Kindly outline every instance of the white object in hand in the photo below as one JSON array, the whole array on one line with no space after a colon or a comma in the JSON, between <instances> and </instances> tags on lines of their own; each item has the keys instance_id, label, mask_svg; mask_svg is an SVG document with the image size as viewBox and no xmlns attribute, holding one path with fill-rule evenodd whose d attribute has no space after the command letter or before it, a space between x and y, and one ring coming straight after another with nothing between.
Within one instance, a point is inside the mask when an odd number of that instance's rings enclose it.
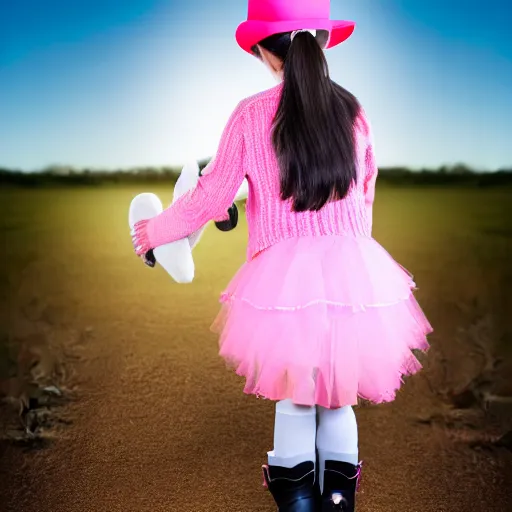
<instances>
[{"instance_id":1,"label":"white object in hand","mask_svg":"<svg viewBox=\"0 0 512 512\"><path fill-rule=\"evenodd\" d=\"M193 161L186 164L183 168L175 185L174 192L173 201L175 201L183 195L196 187L200 176L199 175L200 170L197 162ZM199 241L207 225L205 225L189 236L188 239L191 250L195 247Z\"/></svg>"},{"instance_id":2,"label":"white object in hand","mask_svg":"<svg viewBox=\"0 0 512 512\"><path fill-rule=\"evenodd\" d=\"M156 247L153 251L156 260L170 275L176 282L183 284L192 282L195 274L195 267L192 255L192 250L198 243L207 225L205 225L188 237L171 243ZM129 213L129 222L130 230L138 221L153 218L164 210L160 199L154 193L144 193L136 196L131 203ZM196 187L199 179L199 168L196 162L190 162L184 166L175 185L173 197L173 204L183 195ZM235 201L245 200L248 195L248 184L245 179L236 195Z\"/></svg>"},{"instance_id":3,"label":"white object in hand","mask_svg":"<svg viewBox=\"0 0 512 512\"><path fill-rule=\"evenodd\" d=\"M157 247L153 251L156 260L171 276L175 281L181 284L193 282L195 268L188 239L187 238ZM164 211L161 201L155 194L149 193L144 193L136 196L131 203L129 213L129 220L130 230L138 221L152 218Z\"/></svg>"},{"instance_id":4,"label":"white object in hand","mask_svg":"<svg viewBox=\"0 0 512 512\"><path fill-rule=\"evenodd\" d=\"M234 201L236 202L247 199L249 191L249 187L247 179L244 179L240 188L236 196Z\"/></svg>"}]
</instances>

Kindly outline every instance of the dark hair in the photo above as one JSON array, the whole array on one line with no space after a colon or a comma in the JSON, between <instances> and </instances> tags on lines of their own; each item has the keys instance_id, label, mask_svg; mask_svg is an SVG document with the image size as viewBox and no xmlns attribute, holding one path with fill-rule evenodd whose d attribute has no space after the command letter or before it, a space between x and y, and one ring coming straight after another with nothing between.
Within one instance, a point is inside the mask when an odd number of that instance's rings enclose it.
<instances>
[{"instance_id":1,"label":"dark hair","mask_svg":"<svg viewBox=\"0 0 512 512\"><path fill-rule=\"evenodd\" d=\"M359 103L355 96L331 80L323 50L329 34L325 31L317 31L316 39L310 32L298 32L291 43L291 33L282 33L270 36L258 44L282 60L284 64L284 80L282 96L274 119L272 139L280 167L281 195L282 200L292 199L294 212L320 210L327 202L342 199L348 192L352 182L357 180L355 156L354 123L360 109ZM253 50L257 56L261 57L258 47L254 45Z\"/></svg>"}]
</instances>

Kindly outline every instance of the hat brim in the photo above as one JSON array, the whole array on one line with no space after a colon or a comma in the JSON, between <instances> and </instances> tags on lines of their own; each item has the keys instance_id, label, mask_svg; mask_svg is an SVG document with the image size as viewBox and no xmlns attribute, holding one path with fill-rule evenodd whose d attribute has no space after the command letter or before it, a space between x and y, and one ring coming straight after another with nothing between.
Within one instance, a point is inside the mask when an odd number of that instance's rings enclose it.
<instances>
[{"instance_id":1,"label":"hat brim","mask_svg":"<svg viewBox=\"0 0 512 512\"><path fill-rule=\"evenodd\" d=\"M249 20L242 23L238 26L236 33L236 41L243 50L253 55L252 47L271 35L281 33L290 32L294 30L305 29L325 30L329 32L329 39L325 48L331 48L343 42L351 36L355 27L355 22L343 20L338 21L317 19L305 19L301 20L279 21L274 22L254 20Z\"/></svg>"}]
</instances>

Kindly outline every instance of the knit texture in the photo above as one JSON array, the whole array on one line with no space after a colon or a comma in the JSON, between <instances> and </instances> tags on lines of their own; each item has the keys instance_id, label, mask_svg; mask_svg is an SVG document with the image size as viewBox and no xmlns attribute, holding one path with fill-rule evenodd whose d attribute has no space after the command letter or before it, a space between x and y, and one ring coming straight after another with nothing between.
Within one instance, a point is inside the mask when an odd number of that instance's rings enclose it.
<instances>
[{"instance_id":1,"label":"knit texture","mask_svg":"<svg viewBox=\"0 0 512 512\"><path fill-rule=\"evenodd\" d=\"M225 218L225 213L232 203L245 177L249 184L249 193L246 205L246 212L249 230L247 257L248 261L263 250L283 240L303 236L350 235L357 237L371 237L372 216L377 170L373 150L370 126L362 109L354 127L356 146L357 183L353 184L347 196L341 200L328 203L320 211L292 212L292 200L283 201L280 197L280 170L271 140L272 124L281 97L282 83L273 88L241 101L232 114L223 132L217 153L205 169L195 189L186 194L156 217L148 221L145 227L147 240L152 248L187 237L211 220Z\"/></svg>"}]
</instances>

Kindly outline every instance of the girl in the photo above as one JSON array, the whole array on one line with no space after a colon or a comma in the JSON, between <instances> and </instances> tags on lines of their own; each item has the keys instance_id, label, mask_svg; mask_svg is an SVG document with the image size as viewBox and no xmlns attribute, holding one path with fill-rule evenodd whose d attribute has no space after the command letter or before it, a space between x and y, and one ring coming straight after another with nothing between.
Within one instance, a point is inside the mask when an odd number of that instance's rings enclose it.
<instances>
[{"instance_id":1,"label":"girl","mask_svg":"<svg viewBox=\"0 0 512 512\"><path fill-rule=\"evenodd\" d=\"M281 84L240 102L227 123L217 153L200 178L197 187L155 218L138 222L131 233L139 257L156 247L188 236L209 220L223 218L245 176L249 183L247 210L249 233L247 260L220 298L223 305L213 328L220 333L220 355L246 379L245 392L276 401L274 450L268 453L268 465L263 466L264 479L281 512L355 511L355 492L359 475L357 425L352 407L360 397L375 403L392 401L405 375L417 372L421 368L411 349L428 349L426 336L432 329L412 294L415 285L410 275L371 237L372 210L377 172L370 129L365 113L353 95L330 79L323 50L345 41L353 32L354 22L329 20L330 0L249 0L249 19L238 27L236 38L241 48L261 60Z\"/></svg>"}]
</instances>

